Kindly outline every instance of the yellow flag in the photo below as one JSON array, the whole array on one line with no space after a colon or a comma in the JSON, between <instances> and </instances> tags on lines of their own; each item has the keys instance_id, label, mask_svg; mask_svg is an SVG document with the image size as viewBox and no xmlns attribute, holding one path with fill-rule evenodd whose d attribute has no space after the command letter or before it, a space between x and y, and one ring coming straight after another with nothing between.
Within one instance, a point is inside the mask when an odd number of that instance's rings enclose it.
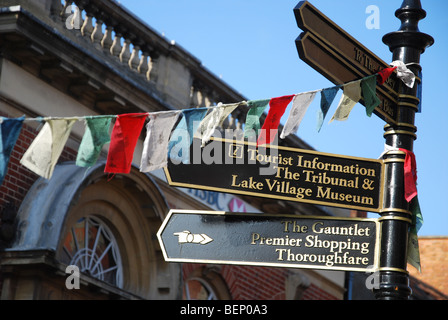
<instances>
[{"instance_id":1,"label":"yellow flag","mask_svg":"<svg viewBox=\"0 0 448 320\"><path fill-rule=\"evenodd\" d=\"M47 179L50 179L53 173L55 165L56 165L70 134L72 127L77 120L78 119L48 119L44 126L23 156L20 163L35 173Z\"/></svg>"},{"instance_id":2,"label":"yellow flag","mask_svg":"<svg viewBox=\"0 0 448 320\"><path fill-rule=\"evenodd\" d=\"M361 98L361 79L356 81L349 83L343 86L343 94L340 101L338 106L330 122L330 123L335 120L344 121L348 119L349 115L353 108L358 102Z\"/></svg>"}]
</instances>

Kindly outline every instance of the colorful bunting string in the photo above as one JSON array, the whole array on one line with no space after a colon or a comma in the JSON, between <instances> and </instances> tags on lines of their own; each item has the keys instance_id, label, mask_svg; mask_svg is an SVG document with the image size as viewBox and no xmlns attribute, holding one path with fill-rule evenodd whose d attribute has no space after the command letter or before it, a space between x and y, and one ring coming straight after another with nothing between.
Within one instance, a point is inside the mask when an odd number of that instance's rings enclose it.
<instances>
[{"instance_id":1,"label":"colorful bunting string","mask_svg":"<svg viewBox=\"0 0 448 320\"><path fill-rule=\"evenodd\" d=\"M139 113L78 117L41 117L27 119L23 117L15 119L0 117L0 184L3 182L11 153L21 131L24 121L39 121L45 124L19 162L30 170L47 179L51 178L55 166L70 135L73 126L76 121L85 120L85 132L78 150L76 164L81 167L89 167L95 164L105 144L110 142L105 169L105 173L130 173L135 148L146 120L148 120L139 171L148 172L165 167L169 156L175 162L189 164L190 146L194 137L202 138L202 147L207 143L215 130L239 106L249 107L244 126L244 138L258 137L257 145L269 144L273 141L282 117L292 100L292 108L281 134L282 139L297 131L310 105L319 91L321 99L316 130L320 131L324 120L339 90L343 91L342 97L330 122L337 120L342 121L347 120L354 105L363 98L366 109L366 113L369 118L380 102L376 94L376 85L384 83L394 71L406 86L413 87L415 82L415 76L402 61L393 61L390 67L370 76L333 87L268 99L246 101L230 104L220 104L211 107L146 113ZM405 194L414 218L409 240L409 262L420 270L420 265L417 233L423 222L417 195L416 183L417 179L415 157L411 151L399 149L406 153L405 166ZM262 127L260 122L261 116L269 105L269 110ZM115 121L111 135L109 131L113 119ZM418 91L421 105L421 86Z\"/></svg>"},{"instance_id":2,"label":"colorful bunting string","mask_svg":"<svg viewBox=\"0 0 448 320\"><path fill-rule=\"evenodd\" d=\"M256 137L258 145L271 143L274 138L288 105L292 102L292 107L280 136L283 140L287 136L296 132L310 105L319 91L321 100L316 131L320 131L322 124L339 89L343 89L343 94L331 121L347 119L353 106L362 98L365 103L368 117L380 102L375 91L377 82L384 83L390 75L398 69L405 83L409 82L409 71L405 65L394 61L395 66L382 70L376 74L333 87L268 99L246 101L230 104L220 104L210 107L148 113L142 113L77 117L43 117L27 119L23 117L19 119L0 118L1 135L0 183L4 177L12 148L15 144L22 125L24 121L39 121L45 124L21 159L21 164L42 177L49 179L75 122L81 120L85 121L85 132L78 150L76 165L83 167L89 167L95 164L105 144L110 143L106 162L105 173L129 173L136 144L146 121L149 120L146 129L146 134L140 167L141 172L148 172L166 166L168 156L177 162L189 163L189 150L193 137L201 137L203 146L207 143L215 130L237 107L244 106L249 109L244 126L244 134L245 138ZM260 119L269 105L269 110L262 127ZM111 135L109 131L113 120L115 120ZM177 127L173 130L174 125L178 122Z\"/></svg>"}]
</instances>

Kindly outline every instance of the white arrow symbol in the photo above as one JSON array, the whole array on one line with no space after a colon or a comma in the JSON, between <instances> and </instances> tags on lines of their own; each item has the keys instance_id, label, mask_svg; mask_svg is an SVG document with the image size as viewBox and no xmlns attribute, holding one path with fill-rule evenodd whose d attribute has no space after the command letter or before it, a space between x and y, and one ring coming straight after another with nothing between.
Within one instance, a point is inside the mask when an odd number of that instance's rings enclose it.
<instances>
[{"instance_id":1,"label":"white arrow symbol","mask_svg":"<svg viewBox=\"0 0 448 320\"><path fill-rule=\"evenodd\" d=\"M182 232L175 233L173 234L179 237L178 242L179 240L179 244L188 243L202 244L203 245L207 244L214 240L205 234L193 234L189 231L184 231Z\"/></svg>"}]
</instances>

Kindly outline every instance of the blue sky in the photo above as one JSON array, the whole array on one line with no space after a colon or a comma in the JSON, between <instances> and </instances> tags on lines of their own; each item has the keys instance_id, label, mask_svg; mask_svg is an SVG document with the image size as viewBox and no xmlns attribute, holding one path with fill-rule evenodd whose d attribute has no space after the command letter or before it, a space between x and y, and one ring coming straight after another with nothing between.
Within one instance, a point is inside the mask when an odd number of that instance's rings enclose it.
<instances>
[{"instance_id":1,"label":"blue sky","mask_svg":"<svg viewBox=\"0 0 448 320\"><path fill-rule=\"evenodd\" d=\"M297 27L293 11L299 0L228 0L224 1L210 0L120 0L121 4L131 11L170 41L174 41L202 61L203 65L249 100L264 99L329 87L334 85L299 58L294 42L302 30ZM445 82L448 66L446 60L448 49L448 19L444 16L448 10L448 1L422 0L422 6L427 12L427 17L419 23L419 30L435 37L435 44L426 50L421 59L423 70L423 110L416 117L415 123L418 129L414 150L417 158L419 199L424 219L424 224L418 235L425 236L448 235L448 143L447 139L448 103L444 98ZM302 139L319 151L336 154L378 159L384 148L383 128L386 123L376 116L366 117L364 106L357 104L347 121L327 123L337 106L338 96L331 108L320 132L316 131L316 113L320 99L315 99L304 118L297 134ZM311 0L312 4L386 62L391 62L392 55L382 40L383 35L399 29L400 22L393 13L401 6L402 0ZM366 21L371 14L365 10L372 4L379 8L379 29L366 28ZM281 121L286 122L287 113Z\"/></svg>"}]
</instances>

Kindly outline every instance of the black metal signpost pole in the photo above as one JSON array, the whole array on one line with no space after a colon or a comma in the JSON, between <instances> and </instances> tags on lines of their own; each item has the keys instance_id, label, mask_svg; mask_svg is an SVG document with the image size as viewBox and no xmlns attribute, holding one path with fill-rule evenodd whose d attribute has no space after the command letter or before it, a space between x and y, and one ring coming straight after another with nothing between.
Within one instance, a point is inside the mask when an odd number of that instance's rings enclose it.
<instances>
[{"instance_id":1,"label":"black metal signpost pole","mask_svg":"<svg viewBox=\"0 0 448 320\"><path fill-rule=\"evenodd\" d=\"M384 199L385 210L381 214L380 220L382 225L380 264L379 262L380 282L379 288L375 290L375 297L381 300L406 299L410 298L409 277L406 270L407 262L407 247L410 224L410 217L409 206L404 197L404 153L396 152L390 152L385 156L386 166L386 183ZM431 36L419 31L417 22L426 17L426 13L422 8L420 0L404 0L402 6L395 13L396 17L400 19L402 23L399 30L385 35L382 40L390 49L393 54L393 61L399 60L405 63L411 71L418 75L421 70L420 61L420 56L428 46L432 45L434 41ZM402 83L399 91L398 108L398 123L394 125L386 124L384 137L387 145L412 151L417 129L414 124L415 114L418 110L417 87L420 80L417 76L414 87L410 88Z\"/></svg>"}]
</instances>

